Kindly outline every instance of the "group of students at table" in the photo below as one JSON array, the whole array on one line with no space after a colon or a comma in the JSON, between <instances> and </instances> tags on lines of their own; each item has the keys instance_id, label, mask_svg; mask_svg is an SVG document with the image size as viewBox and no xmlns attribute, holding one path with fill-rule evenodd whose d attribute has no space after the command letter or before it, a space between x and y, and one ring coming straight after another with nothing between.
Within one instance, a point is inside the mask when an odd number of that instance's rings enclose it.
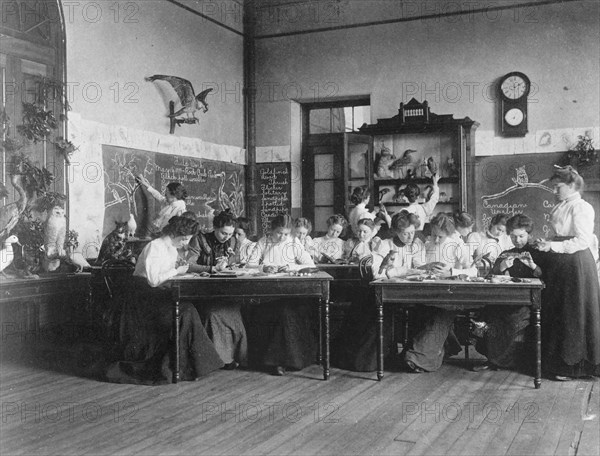
<instances>
[{"instance_id":1,"label":"group of students at table","mask_svg":"<svg viewBox=\"0 0 600 456\"><path fill-rule=\"evenodd\" d=\"M349 224L343 215L330 216L326 236L310 239L310 221L281 215L272 219L269 233L254 244L247 238L248 220L235 218L227 210L214 216L212 233L200 233L193 214L172 215L162 229L162 235L148 244L137 259L134 278L140 299L133 300L123 312L122 331L125 336L122 360L111 364L106 375L111 382L166 383L172 378L170 357L171 299L165 283L173 277L190 272L221 271L231 263L242 264L270 273L315 266L315 260L344 258L352 262L370 254L373 258L372 269L374 278L393 278L424 270L443 276L478 275L477 259L485 255L493 262L492 273L524 278L541 278L546 285L542 293L542 334L543 368L548 376L557 380L600 375L600 292L598 268L598 242L594 232L594 208L580 197L584 181L575 169L557 168L551 178L557 201L550 218L557 235L552 241L530 238L534 223L526 214L497 215L484 233L476 233L472 216L464 212L455 214L438 213L430 217L427 234L419 230L435 206L415 205L390 216L385 212L377 214L368 211L369 194L366 188L355 189L352 196L355 206L348 218L354 236L345 241L339 238ZM236 302L217 301L203 304L196 309L191 303L181 303L180 338L180 373L183 380L197 379L219 368L232 369L250 364L267 367L274 375L284 375L286 370L300 370L315 362L317 347L315 306L299 298L278 298L243 308ZM489 359L480 369L514 368L524 365L523 356L529 351L526 343L529 312L527 307L501 307L487 306L482 315L483 324L477 325L479 340L476 348ZM445 357L460 352L461 348L453 332L454 311L426 306L421 311L420 327L402 354L403 367L411 373L431 372L440 368ZM332 365L358 371L375 371L375 320L368 296L357 292L338 338L332 346Z\"/></svg>"}]
</instances>

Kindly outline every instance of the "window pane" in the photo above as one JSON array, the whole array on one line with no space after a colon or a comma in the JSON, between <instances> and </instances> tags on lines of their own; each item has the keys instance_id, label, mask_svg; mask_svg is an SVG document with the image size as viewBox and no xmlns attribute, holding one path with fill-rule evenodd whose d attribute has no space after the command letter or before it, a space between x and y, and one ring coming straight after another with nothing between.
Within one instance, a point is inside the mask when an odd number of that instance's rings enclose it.
<instances>
[{"instance_id":1,"label":"window pane","mask_svg":"<svg viewBox=\"0 0 600 456\"><path fill-rule=\"evenodd\" d=\"M355 106L353 112L353 128L355 132L365 123L370 123L370 106Z\"/></svg>"},{"instance_id":2,"label":"window pane","mask_svg":"<svg viewBox=\"0 0 600 456\"><path fill-rule=\"evenodd\" d=\"M353 107L346 107L345 109L344 107L345 123L345 131L350 132L348 131L353 131Z\"/></svg>"},{"instance_id":3,"label":"window pane","mask_svg":"<svg viewBox=\"0 0 600 456\"><path fill-rule=\"evenodd\" d=\"M316 181L314 191L315 189L315 205L333 205L334 184L332 180L326 181Z\"/></svg>"},{"instance_id":4,"label":"window pane","mask_svg":"<svg viewBox=\"0 0 600 456\"><path fill-rule=\"evenodd\" d=\"M332 133L343 133L345 130L345 119L346 117L344 112L344 108L331 108L332 124Z\"/></svg>"},{"instance_id":5,"label":"window pane","mask_svg":"<svg viewBox=\"0 0 600 456\"><path fill-rule=\"evenodd\" d=\"M350 179L361 178L365 178L367 174L367 165L366 158L368 150L368 145L364 144L358 144L350 144L348 145L350 160L349 166L350 168Z\"/></svg>"},{"instance_id":6,"label":"window pane","mask_svg":"<svg viewBox=\"0 0 600 456\"><path fill-rule=\"evenodd\" d=\"M309 114L309 134L331 133L331 125L330 108L320 109L311 110Z\"/></svg>"},{"instance_id":7,"label":"window pane","mask_svg":"<svg viewBox=\"0 0 600 456\"><path fill-rule=\"evenodd\" d=\"M315 169L314 172L314 176L315 180L333 179L334 161L334 154L327 154L325 155L315 155L314 160Z\"/></svg>"},{"instance_id":8,"label":"window pane","mask_svg":"<svg viewBox=\"0 0 600 456\"><path fill-rule=\"evenodd\" d=\"M327 231L327 219L332 215L334 215L334 210L333 206L329 207L315 207L315 229L314 231L323 233Z\"/></svg>"}]
</instances>

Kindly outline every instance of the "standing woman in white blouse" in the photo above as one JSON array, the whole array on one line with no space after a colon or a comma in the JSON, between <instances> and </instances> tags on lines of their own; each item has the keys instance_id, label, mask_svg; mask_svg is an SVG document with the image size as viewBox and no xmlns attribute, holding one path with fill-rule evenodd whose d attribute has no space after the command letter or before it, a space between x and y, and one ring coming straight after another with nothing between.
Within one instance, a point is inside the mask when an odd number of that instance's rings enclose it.
<instances>
[{"instance_id":1,"label":"standing woman in white blouse","mask_svg":"<svg viewBox=\"0 0 600 456\"><path fill-rule=\"evenodd\" d=\"M155 199L161 203L166 203L157 216L151 223L151 230L155 232L160 232L168 223L171 217L182 215L186 210L185 198L187 197L187 192L184 186L180 183L176 182L172 182L168 184L164 195L152 187L149 181L143 175L138 175L138 180Z\"/></svg>"},{"instance_id":2,"label":"standing woman in white blouse","mask_svg":"<svg viewBox=\"0 0 600 456\"><path fill-rule=\"evenodd\" d=\"M593 232L595 215L593 207L581 198L580 192L583 187L583 179L571 166L556 169L551 179L558 202L551 214L551 221L558 237L551 241L539 240L535 244L540 251L548 252L546 260L541 265L546 286L542 296L542 335L543 363L545 370L559 380L588 376L600 376L600 290L597 267L595 261L598 257L598 241Z\"/></svg>"},{"instance_id":3,"label":"standing woman in white blouse","mask_svg":"<svg viewBox=\"0 0 600 456\"><path fill-rule=\"evenodd\" d=\"M138 259L133 276L132 288L136 298L127 301L123 309L121 319L123 352L121 360L110 365L106 375L108 381L119 383L157 384L172 382L172 334L172 301L170 288L163 286L170 279L187 272L189 265L179 265L177 249L185 246L198 230L198 222L182 217L172 217L162 231L162 236L146 245ZM222 367L223 363L210 340L195 308L192 303L180 303L180 323L179 340L180 371L182 380L194 380Z\"/></svg>"}]
</instances>

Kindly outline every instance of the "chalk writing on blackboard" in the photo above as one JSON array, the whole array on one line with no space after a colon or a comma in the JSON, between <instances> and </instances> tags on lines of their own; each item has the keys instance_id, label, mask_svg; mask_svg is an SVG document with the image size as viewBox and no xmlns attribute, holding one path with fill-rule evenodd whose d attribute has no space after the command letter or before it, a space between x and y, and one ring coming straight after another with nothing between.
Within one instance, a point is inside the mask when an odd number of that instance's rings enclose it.
<instances>
[{"instance_id":1,"label":"chalk writing on blackboard","mask_svg":"<svg viewBox=\"0 0 600 456\"><path fill-rule=\"evenodd\" d=\"M244 166L238 164L111 146L103 145L103 157L105 188L105 196L104 200L105 212L103 234L105 235L114 228L114 221L127 221L131 213L138 224L136 236L143 237L149 232L149 225L159 212L161 206L135 181L135 176L141 174L145 176L154 188L164 195L167 185L171 182L181 182L189 193L186 199L187 210L196 213L202 231L212 231L212 222L215 213L229 208L236 218L244 214Z\"/></svg>"},{"instance_id":2,"label":"chalk writing on blackboard","mask_svg":"<svg viewBox=\"0 0 600 456\"><path fill-rule=\"evenodd\" d=\"M548 193L553 194L552 189L543 184L549 180L545 179L537 183L530 182L524 167L518 167L516 170L516 178L512 178L513 185L500 192L493 194L480 196L483 201L482 225L484 229L488 229L491 219L495 214L502 213L509 215L509 217L522 213L529 214L543 212L543 225L537 228L541 229L546 237L551 233L550 216L554 204L548 198Z\"/></svg>"},{"instance_id":3,"label":"chalk writing on blackboard","mask_svg":"<svg viewBox=\"0 0 600 456\"><path fill-rule=\"evenodd\" d=\"M258 165L259 191L261 196L260 225L259 229L264 233L269 232L271 219L280 214L289 214L291 210L291 201L290 197L291 191L290 168L289 163L267 163Z\"/></svg>"}]
</instances>

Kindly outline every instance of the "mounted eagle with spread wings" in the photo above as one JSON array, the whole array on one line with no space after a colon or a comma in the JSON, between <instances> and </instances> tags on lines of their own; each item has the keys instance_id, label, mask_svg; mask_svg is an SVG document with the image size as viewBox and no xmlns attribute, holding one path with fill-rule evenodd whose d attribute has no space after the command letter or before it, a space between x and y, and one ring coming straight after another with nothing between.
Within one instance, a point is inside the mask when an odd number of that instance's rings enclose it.
<instances>
[{"instance_id":1,"label":"mounted eagle with spread wings","mask_svg":"<svg viewBox=\"0 0 600 456\"><path fill-rule=\"evenodd\" d=\"M186 113L188 117L196 121L200 120L195 116L195 111L200 110L205 113L208 111L208 105L206 101L206 96L214 89L210 88L203 91L196 96L192 84L187 80L176 76L160 75L153 75L144 79L150 82L163 81L169 84L159 84L159 88L166 94L168 98L174 101L173 90L179 99L182 108L173 113L168 115L168 117L174 118Z\"/></svg>"}]
</instances>

